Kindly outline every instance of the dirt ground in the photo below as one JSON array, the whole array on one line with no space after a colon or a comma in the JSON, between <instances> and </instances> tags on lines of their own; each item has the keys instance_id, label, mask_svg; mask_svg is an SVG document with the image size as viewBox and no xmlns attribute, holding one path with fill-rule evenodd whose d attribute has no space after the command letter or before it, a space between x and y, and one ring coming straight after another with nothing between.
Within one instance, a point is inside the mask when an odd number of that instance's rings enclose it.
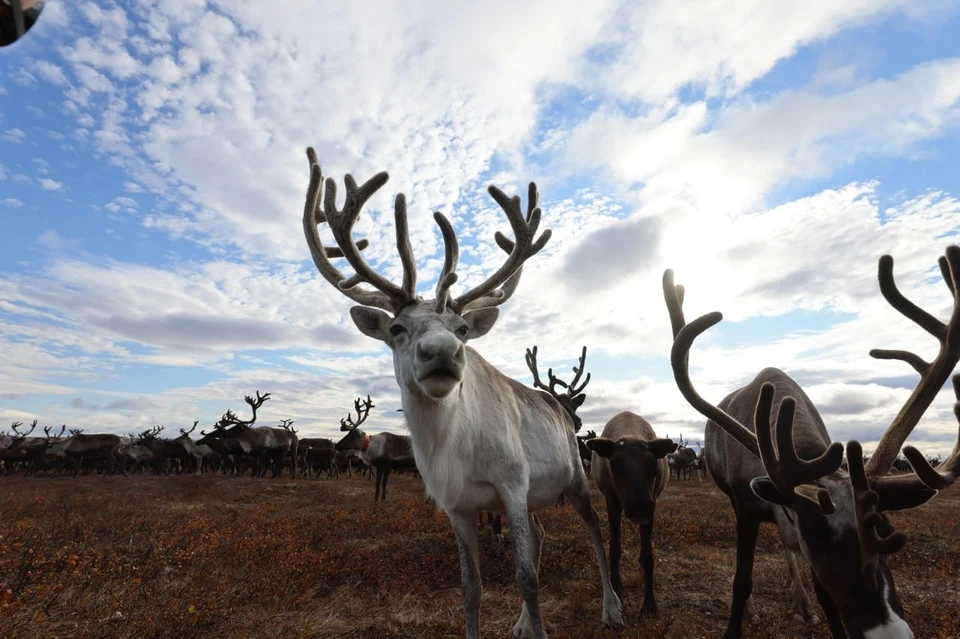
<instances>
[{"instance_id":1,"label":"dirt ground","mask_svg":"<svg viewBox=\"0 0 960 639\"><path fill-rule=\"evenodd\" d=\"M0 637L142 637L432 638L464 636L456 545L447 518L425 499L421 481L410 476L391 476L389 502L374 506L371 479L320 480L256 479L206 475L197 477L0 478ZM625 629L602 630L599 576L584 528L569 506L548 508L540 515L547 532L541 568L541 601L548 632L553 637L720 637L726 625L735 562L734 521L728 500L709 482L672 482L658 504L655 543L659 619L639 618L643 579L639 569L638 534L628 526L625 531ZM920 510L892 514L894 524L909 535L908 547L890 561L909 619L918 638L960 638L960 489L946 491ZM745 637L829 637L827 625L807 626L793 621L785 562L773 526L763 526L757 554L753 591L763 621L746 627ZM481 536L481 567L484 589L480 622L484 637L509 637L520 610L510 543L499 544L486 529ZM606 528L604 500L595 492L594 505Z\"/></svg>"}]
</instances>

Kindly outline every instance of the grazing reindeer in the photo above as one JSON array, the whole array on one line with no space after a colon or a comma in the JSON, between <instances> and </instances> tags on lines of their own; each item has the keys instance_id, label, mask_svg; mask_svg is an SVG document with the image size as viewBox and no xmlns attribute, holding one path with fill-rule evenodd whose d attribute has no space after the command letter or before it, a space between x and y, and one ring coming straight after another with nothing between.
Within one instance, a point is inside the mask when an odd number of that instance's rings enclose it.
<instances>
[{"instance_id":1,"label":"grazing reindeer","mask_svg":"<svg viewBox=\"0 0 960 639\"><path fill-rule=\"evenodd\" d=\"M345 176L346 196L343 210L336 209L336 181L328 179L321 209L322 175L313 148L307 150L311 172L302 225L315 266L329 283L359 305L349 311L359 331L390 346L416 461L429 495L447 514L458 542L467 639L478 639L481 584L478 563L478 533L475 522L479 510L492 510L506 514L512 525L517 580L524 602L513 636L546 638L540 611L538 569L544 530L533 512L555 503L565 493L588 528L600 571L603 590L603 622L622 625L620 602L610 585L598 519L591 505L587 479L579 461L573 421L555 398L506 377L466 343L489 332L498 317L497 306L510 299L519 282L522 264L543 248L551 232L535 237L540 221L536 187L531 182L526 218L521 210L519 197L511 198L492 185L488 192L506 213L515 234L515 242L497 232L495 239L508 256L504 264L484 282L455 298L449 292L457 280L458 245L452 225L439 211L434 216L444 238L445 260L433 301L416 296L416 265L408 235L405 196L396 196L395 223L398 250L403 270L402 286L391 283L373 269L360 254L367 242L354 243L351 232L365 202L389 179L383 171L359 187L350 175ZM330 225L337 247L323 247L318 227L323 221ZM344 257L356 273L345 277L329 259Z\"/></svg>"},{"instance_id":2,"label":"grazing reindeer","mask_svg":"<svg viewBox=\"0 0 960 639\"><path fill-rule=\"evenodd\" d=\"M376 472L375 502L379 500L385 501L387 481L391 470L416 469L410 438L411 437L384 432L371 436L358 428L365 421L374 406L369 395L362 404L360 398L354 401L359 421L353 422L352 414L341 420L341 430L348 433L336 445L338 451L357 450L361 460L374 468Z\"/></svg>"},{"instance_id":3,"label":"grazing reindeer","mask_svg":"<svg viewBox=\"0 0 960 639\"><path fill-rule=\"evenodd\" d=\"M274 462L274 479L281 474L287 456L291 456L291 478L295 480L297 473L297 462L298 440L297 435L285 428L253 427L257 419L257 411L270 397L271 393L261 394L256 390L256 398L245 396L245 400L252 410L252 418L248 420L240 420L230 409L225 413L216 427L223 437L236 440L243 452L255 459L254 476L259 474L262 462L265 457L272 457Z\"/></svg>"},{"instance_id":4,"label":"grazing reindeer","mask_svg":"<svg viewBox=\"0 0 960 639\"><path fill-rule=\"evenodd\" d=\"M936 470L912 445L902 450L914 469L909 475L887 475L903 444L950 375L960 358L960 246L950 246L938 263L955 304L947 325L906 299L894 283L892 256L884 255L879 260L878 277L881 292L890 305L938 339L941 348L931 364L909 351L870 350L872 358L904 360L920 374L920 381L881 438L875 453L864 465L861 443L854 440L846 443L848 471L840 470L844 452L843 443L832 442L815 406L795 381L778 369L765 368L750 383L727 396L716 407L701 397L690 382L687 360L693 340L723 318L715 311L685 326L671 270L664 273L664 292L673 325L684 326L675 339L671 356L676 383L687 401L707 418L706 432L707 461L716 483L730 498L737 517L737 564L731 613L725 637L740 637L743 612L751 595L753 559L759 523L772 520L793 532L794 549L801 551L811 566L814 586L834 637L912 638L885 556L903 549L907 536L895 530L883 512L918 507L955 482L960 472L960 439L951 454ZM958 401L954 411L960 421L960 374L952 379Z\"/></svg>"}]
</instances>

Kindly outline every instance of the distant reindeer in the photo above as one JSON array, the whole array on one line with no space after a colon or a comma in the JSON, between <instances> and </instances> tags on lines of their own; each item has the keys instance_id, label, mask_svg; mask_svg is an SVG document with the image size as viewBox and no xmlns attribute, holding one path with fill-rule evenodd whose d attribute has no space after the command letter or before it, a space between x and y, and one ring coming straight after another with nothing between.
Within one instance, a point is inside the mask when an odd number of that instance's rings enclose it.
<instances>
[{"instance_id":1,"label":"distant reindeer","mask_svg":"<svg viewBox=\"0 0 960 639\"><path fill-rule=\"evenodd\" d=\"M846 444L848 472L840 469L844 453L843 443L832 442L817 409L796 382L777 368L765 368L750 383L727 396L716 406L701 397L694 388L688 373L689 350L695 338L720 321L723 315L714 311L685 326L671 270L664 273L664 294L673 325L684 326L674 340L671 357L676 383L689 404L708 418L706 429L707 462L717 486L729 496L737 517L737 564L731 612L725 637L740 637L744 611L750 612L753 560L760 522L773 521L792 533L793 551L802 552L812 569L814 587L834 637L912 638L886 557L904 547L907 536L895 530L883 512L918 507L955 482L960 472L960 439L947 459L935 470L917 449L909 445L902 450L914 469L910 475L888 475L904 443L950 375L960 358L960 246L950 246L938 263L954 302L951 317L946 325L905 298L894 282L892 257L885 255L879 259L878 277L881 292L890 305L938 339L941 349L931 364L910 351L870 350L873 358L903 360L920 373L920 381L881 438L876 451L864 465L862 446L855 439ZM953 386L958 400L954 412L960 421L960 375L953 376Z\"/></svg>"},{"instance_id":2,"label":"distant reindeer","mask_svg":"<svg viewBox=\"0 0 960 639\"><path fill-rule=\"evenodd\" d=\"M689 479L694 471L697 455L688 445L689 441L684 439L681 434L679 437L679 444L677 449L673 456L674 463L673 466L677 479Z\"/></svg>"},{"instance_id":3,"label":"distant reindeer","mask_svg":"<svg viewBox=\"0 0 960 639\"><path fill-rule=\"evenodd\" d=\"M252 419L243 421L229 409L215 427L224 439L232 439L238 444L244 453L254 459L254 475L258 475L264 460L270 458L274 463L274 479L281 474L287 457L291 457L291 478L295 480L297 473L297 454L299 440L295 434L284 428L252 427L257 419L257 411L270 397L271 393L260 394L257 389L255 397L245 396L245 400L252 410Z\"/></svg>"},{"instance_id":4,"label":"distant reindeer","mask_svg":"<svg viewBox=\"0 0 960 639\"><path fill-rule=\"evenodd\" d=\"M373 270L360 254L367 242L354 243L351 232L365 202L389 179L384 171L359 187L350 175L345 176L346 196L343 210L336 209L336 181L326 179L326 194L322 199L323 177L312 148L307 150L311 172L302 225L315 266L331 285L361 306L351 308L350 314L361 333L386 343L393 351L394 367L417 465L429 494L448 515L458 542L467 639L478 639L481 586L478 562L477 512L486 509L507 514L512 525L517 580L524 602L513 636L546 638L540 611L538 570L543 529L533 512L555 503L564 493L587 525L601 573L604 623L622 624L620 603L610 584L598 520L590 502L590 491L578 454L573 421L553 396L507 378L465 343L489 332L498 317L498 306L510 298L519 281L522 264L547 244L549 230L536 239L540 218L535 184L530 184L527 216L521 210L519 197L510 198L494 186L488 192L506 213L515 234L515 241L496 233L497 243L509 256L492 277L455 298L449 291L457 280L458 245L453 228L445 216L434 213L444 239L445 259L434 300L424 300L416 295L416 263L408 236L405 198L398 194L395 207L396 241L403 269L402 286L395 285ZM337 248L323 246L318 223L329 223ZM344 257L356 273L345 277L329 259Z\"/></svg>"},{"instance_id":5,"label":"distant reindeer","mask_svg":"<svg viewBox=\"0 0 960 639\"><path fill-rule=\"evenodd\" d=\"M83 462L97 461L103 463L109 472L116 472L118 465L123 474L127 474L125 464L121 464L118 459L118 453L123 441L121 437L111 434L84 434L80 433L51 443L47 450L48 454L63 457L68 466L72 461L74 465L74 477L78 477Z\"/></svg>"},{"instance_id":6,"label":"distant reindeer","mask_svg":"<svg viewBox=\"0 0 960 639\"><path fill-rule=\"evenodd\" d=\"M356 450L363 461L373 467L376 471L375 501L385 501L387 481L391 470L417 469L409 436L400 435L384 432L371 436L358 428L366 420L374 406L369 395L362 403L360 398L355 399L355 409L357 413L357 421L353 421L352 414L341 420L341 430L348 433L336 445L338 451Z\"/></svg>"}]
</instances>

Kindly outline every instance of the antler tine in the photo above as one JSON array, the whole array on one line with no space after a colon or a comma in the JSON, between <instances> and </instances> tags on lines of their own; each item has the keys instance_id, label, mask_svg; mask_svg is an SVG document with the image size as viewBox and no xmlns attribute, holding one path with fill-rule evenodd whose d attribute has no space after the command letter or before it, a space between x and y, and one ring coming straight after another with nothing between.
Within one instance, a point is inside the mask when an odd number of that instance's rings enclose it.
<instances>
[{"instance_id":1,"label":"antler tine","mask_svg":"<svg viewBox=\"0 0 960 639\"><path fill-rule=\"evenodd\" d=\"M703 399L693 387L688 368L689 351L694 340L701 334L722 320L722 314L718 312L708 313L686 325L682 311L681 286L673 286L673 271L667 268L663 277L663 291L674 334L674 341L671 351L671 362L676 382L681 393L688 402L699 412L716 423L744 447L759 458L760 454L756 436L726 412Z\"/></svg>"},{"instance_id":2,"label":"antler tine","mask_svg":"<svg viewBox=\"0 0 960 639\"><path fill-rule=\"evenodd\" d=\"M180 431L182 435L187 436L192 433L195 429L199 422L199 420L195 420L190 430L185 430L181 428Z\"/></svg>"},{"instance_id":3,"label":"antler tine","mask_svg":"<svg viewBox=\"0 0 960 639\"><path fill-rule=\"evenodd\" d=\"M331 177L324 180L314 149L308 147L307 152L311 172L303 218L304 233L315 264L323 277L351 299L363 305L377 307L393 313L414 299L415 277L415 265L407 231L405 202L402 195L398 197L395 208L399 252L405 273L402 289L391 283L376 272L362 257L361 252L369 244L365 240L355 243L352 237L352 230L366 201L389 180L387 172L379 172L360 187L349 173L345 177L346 196L343 210L336 209L336 183ZM318 225L323 222L328 222L338 249L324 247L319 235ZM346 277L330 262L330 258L345 258L355 271L354 276ZM376 290L356 288L361 282L370 283ZM323 194L323 208L319 205ZM321 193L325 185L327 193Z\"/></svg>"},{"instance_id":4,"label":"antler tine","mask_svg":"<svg viewBox=\"0 0 960 639\"><path fill-rule=\"evenodd\" d=\"M524 262L542 249L550 238L552 232L548 229L543 231L539 238L535 238L541 218L541 209L535 204L539 198L535 183L531 183L528 192L528 211L526 217L521 210L519 196L509 197L500 189L492 185L488 188L488 192L506 214L516 239L512 242L497 232L494 237L498 245L505 250L510 249L507 259L495 273L482 283L459 296L451 304L456 311L461 313L469 310L499 305L507 300L515 289L518 281L511 282L511 287L507 290L507 284Z\"/></svg>"},{"instance_id":5,"label":"antler tine","mask_svg":"<svg viewBox=\"0 0 960 639\"><path fill-rule=\"evenodd\" d=\"M55 436L55 439L60 439L63 435L66 430L66 426L64 423L61 427L61 430L59 434Z\"/></svg>"},{"instance_id":6,"label":"antler tine","mask_svg":"<svg viewBox=\"0 0 960 639\"><path fill-rule=\"evenodd\" d=\"M872 591L876 591L878 587L876 576L879 554L892 554L902 549L907 541L903 532L895 531L884 537L880 536L877 529L881 519L877 506L879 502L879 494L871 489L863 461L862 448L859 442L854 440L847 443L847 456L850 482L854 495L855 514L857 522L857 530L860 544L862 577L866 586Z\"/></svg>"},{"instance_id":7,"label":"antler tine","mask_svg":"<svg viewBox=\"0 0 960 639\"><path fill-rule=\"evenodd\" d=\"M910 463L918 480L925 486L935 490L942 490L953 484L960 476L960 432L953 450L947 458L935 466L916 448L912 446L907 446L903 449L903 453ZM957 401L954 406L954 414L960 425L960 374L955 374L952 379L952 383ZM890 478L891 480L900 478Z\"/></svg>"},{"instance_id":8,"label":"antler tine","mask_svg":"<svg viewBox=\"0 0 960 639\"><path fill-rule=\"evenodd\" d=\"M794 446L793 431L796 401L793 397L785 397L780 402L775 427L771 427L771 415L775 387L769 383L763 383L755 412L756 435L764 468L780 494L786 497L796 495L820 506L822 511L829 514L836 510L828 491L814 486L817 498L813 499L808 489L801 492L795 491L798 487L811 484L817 480L836 471L842 465L844 448L840 442L833 442L825 452L815 459L810 461L799 459ZM777 449L773 447L774 435L777 442Z\"/></svg>"},{"instance_id":9,"label":"antler tine","mask_svg":"<svg viewBox=\"0 0 960 639\"><path fill-rule=\"evenodd\" d=\"M570 383L568 389L568 393L571 397L582 393L591 378L591 374L589 372L582 385L578 389L576 386L585 368L585 360L587 351L587 347L583 346L582 352L579 361L579 366L572 367L575 374L574 378Z\"/></svg>"},{"instance_id":10,"label":"antler tine","mask_svg":"<svg viewBox=\"0 0 960 639\"><path fill-rule=\"evenodd\" d=\"M920 380L908 399L882 436L875 453L866 464L866 473L874 482L888 473L902 446L953 371L960 357L960 250L960 246L953 245L948 247L937 262L954 302L949 322L945 324L911 302L901 294L896 285L893 273L893 258L887 254L879 259L878 276L881 291L886 300L897 310L936 338L940 344L939 351L932 364L907 351L871 350L870 355L879 359L897 359L907 362L920 374ZM928 470L933 470L917 451L909 457L921 480L923 476L934 479Z\"/></svg>"},{"instance_id":11,"label":"antler tine","mask_svg":"<svg viewBox=\"0 0 960 639\"><path fill-rule=\"evenodd\" d=\"M543 384L539 376L538 370L537 355L538 348L535 344L532 349L526 349L525 360L533 376L534 383L534 387L539 388L552 394L553 394L552 385L549 387Z\"/></svg>"},{"instance_id":12,"label":"antler tine","mask_svg":"<svg viewBox=\"0 0 960 639\"><path fill-rule=\"evenodd\" d=\"M440 228L444 243L445 251L444 265L436 287L436 305L435 309L438 314L444 313L449 300L449 289L459 280L456 272L459 256L459 248L457 239L452 225L446 217L441 212L434 212L434 218Z\"/></svg>"}]
</instances>

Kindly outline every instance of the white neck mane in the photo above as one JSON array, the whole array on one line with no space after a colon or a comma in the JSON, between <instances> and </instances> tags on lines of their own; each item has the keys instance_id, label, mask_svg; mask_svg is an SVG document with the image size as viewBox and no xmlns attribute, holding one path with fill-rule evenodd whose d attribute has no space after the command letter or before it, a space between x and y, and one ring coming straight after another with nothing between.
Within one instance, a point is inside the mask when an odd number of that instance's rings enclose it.
<instances>
[{"instance_id":1,"label":"white neck mane","mask_svg":"<svg viewBox=\"0 0 960 639\"><path fill-rule=\"evenodd\" d=\"M446 398L437 400L401 387L401 395L403 410L411 436L412 448L418 469L425 482L428 495L444 510L453 508L461 497L464 487L464 475L475 444L470 437L472 421L471 407L476 405L472 400L470 368L468 364L462 387Z\"/></svg>"}]
</instances>

